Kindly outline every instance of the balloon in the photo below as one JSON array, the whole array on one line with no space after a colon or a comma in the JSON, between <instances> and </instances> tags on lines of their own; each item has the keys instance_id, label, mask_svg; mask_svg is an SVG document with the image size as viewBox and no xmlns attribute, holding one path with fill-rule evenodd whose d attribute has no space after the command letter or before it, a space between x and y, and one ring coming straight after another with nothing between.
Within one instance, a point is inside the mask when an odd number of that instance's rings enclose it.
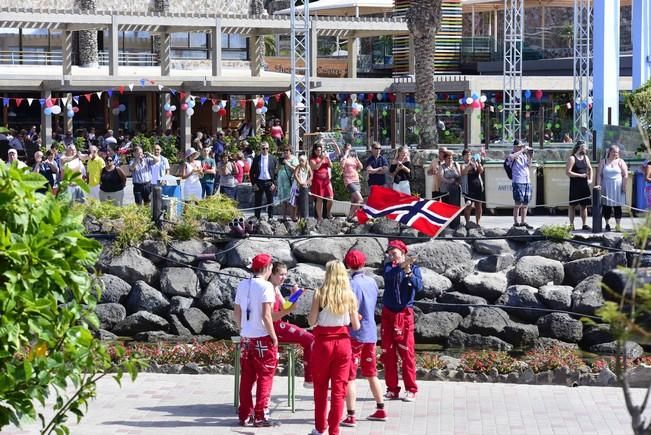
<instances>
[{"instance_id":1,"label":"balloon","mask_svg":"<svg viewBox=\"0 0 651 435\"><path fill-rule=\"evenodd\" d=\"M68 110L67 113L67 117L69 118L73 118L75 113L71 110Z\"/></svg>"},{"instance_id":2,"label":"balloon","mask_svg":"<svg viewBox=\"0 0 651 435\"><path fill-rule=\"evenodd\" d=\"M474 100L471 105L473 109L476 109L481 108L481 102L478 100Z\"/></svg>"},{"instance_id":3,"label":"balloon","mask_svg":"<svg viewBox=\"0 0 651 435\"><path fill-rule=\"evenodd\" d=\"M48 108L52 107L53 103L51 100L52 99L47 98L45 104L47 108Z\"/></svg>"},{"instance_id":4,"label":"balloon","mask_svg":"<svg viewBox=\"0 0 651 435\"><path fill-rule=\"evenodd\" d=\"M54 105L50 108L52 113L52 114L57 115L61 113L61 107L58 105Z\"/></svg>"},{"instance_id":5,"label":"balloon","mask_svg":"<svg viewBox=\"0 0 651 435\"><path fill-rule=\"evenodd\" d=\"M389 99L391 102L395 102L397 98L397 96L393 93L389 93Z\"/></svg>"},{"instance_id":6,"label":"balloon","mask_svg":"<svg viewBox=\"0 0 651 435\"><path fill-rule=\"evenodd\" d=\"M176 111L177 107L175 105L171 105L173 106L170 106L170 111Z\"/></svg>"},{"instance_id":7,"label":"balloon","mask_svg":"<svg viewBox=\"0 0 651 435\"><path fill-rule=\"evenodd\" d=\"M262 114L261 108L256 108L256 114L260 115L261 114Z\"/></svg>"},{"instance_id":8,"label":"balloon","mask_svg":"<svg viewBox=\"0 0 651 435\"><path fill-rule=\"evenodd\" d=\"M165 115L167 118L171 118L173 115L174 114L170 111L166 111L165 114Z\"/></svg>"},{"instance_id":9,"label":"balloon","mask_svg":"<svg viewBox=\"0 0 651 435\"><path fill-rule=\"evenodd\" d=\"M71 110L75 113L79 112L79 108L77 107L73 107Z\"/></svg>"},{"instance_id":10,"label":"balloon","mask_svg":"<svg viewBox=\"0 0 651 435\"><path fill-rule=\"evenodd\" d=\"M194 109L190 107L186 110L186 115L189 117L193 115L194 113Z\"/></svg>"},{"instance_id":11,"label":"balloon","mask_svg":"<svg viewBox=\"0 0 651 435\"><path fill-rule=\"evenodd\" d=\"M217 113L222 108L217 104L216 104L212 106L211 109L213 112Z\"/></svg>"},{"instance_id":12,"label":"balloon","mask_svg":"<svg viewBox=\"0 0 651 435\"><path fill-rule=\"evenodd\" d=\"M566 107L567 109L571 109L572 107L571 103L569 101L567 104L566 102Z\"/></svg>"},{"instance_id":13,"label":"balloon","mask_svg":"<svg viewBox=\"0 0 651 435\"><path fill-rule=\"evenodd\" d=\"M465 104L465 100L462 98L458 100L459 105L463 105Z\"/></svg>"},{"instance_id":14,"label":"balloon","mask_svg":"<svg viewBox=\"0 0 651 435\"><path fill-rule=\"evenodd\" d=\"M350 100L354 102L355 101L357 100L357 95L355 94L351 94L350 96Z\"/></svg>"},{"instance_id":15,"label":"balloon","mask_svg":"<svg viewBox=\"0 0 651 435\"><path fill-rule=\"evenodd\" d=\"M119 111L122 112L126 111L126 106L124 104L120 104L118 107Z\"/></svg>"},{"instance_id":16,"label":"balloon","mask_svg":"<svg viewBox=\"0 0 651 435\"><path fill-rule=\"evenodd\" d=\"M365 98L365 94L364 93L360 93L357 95L357 99L362 100L366 99Z\"/></svg>"},{"instance_id":17,"label":"balloon","mask_svg":"<svg viewBox=\"0 0 651 435\"><path fill-rule=\"evenodd\" d=\"M384 97L383 93L379 93L376 95L376 99L379 101L382 101Z\"/></svg>"},{"instance_id":18,"label":"balloon","mask_svg":"<svg viewBox=\"0 0 651 435\"><path fill-rule=\"evenodd\" d=\"M67 110L72 110L72 106L73 108L72 104L67 104L66 107Z\"/></svg>"},{"instance_id":19,"label":"balloon","mask_svg":"<svg viewBox=\"0 0 651 435\"><path fill-rule=\"evenodd\" d=\"M268 110L268 108L267 107L263 107L260 109L262 114L266 114Z\"/></svg>"},{"instance_id":20,"label":"balloon","mask_svg":"<svg viewBox=\"0 0 651 435\"><path fill-rule=\"evenodd\" d=\"M474 101L472 97L468 97L465 99L465 103L468 105L471 105L473 102Z\"/></svg>"},{"instance_id":21,"label":"balloon","mask_svg":"<svg viewBox=\"0 0 651 435\"><path fill-rule=\"evenodd\" d=\"M359 113L360 112L356 109L352 109L351 114L352 112L352 116L357 116Z\"/></svg>"},{"instance_id":22,"label":"balloon","mask_svg":"<svg viewBox=\"0 0 651 435\"><path fill-rule=\"evenodd\" d=\"M194 108L196 103L195 102L194 100L190 99L187 104L190 108Z\"/></svg>"},{"instance_id":23,"label":"balloon","mask_svg":"<svg viewBox=\"0 0 651 435\"><path fill-rule=\"evenodd\" d=\"M169 111L171 106L169 103L165 103L163 107L165 111Z\"/></svg>"},{"instance_id":24,"label":"balloon","mask_svg":"<svg viewBox=\"0 0 651 435\"><path fill-rule=\"evenodd\" d=\"M541 90L536 90L534 94L536 99L540 101L542 99L543 95L543 91Z\"/></svg>"},{"instance_id":25,"label":"balloon","mask_svg":"<svg viewBox=\"0 0 651 435\"><path fill-rule=\"evenodd\" d=\"M526 99L530 98L532 94L530 90L528 89L526 91L525 89L524 95Z\"/></svg>"},{"instance_id":26,"label":"balloon","mask_svg":"<svg viewBox=\"0 0 651 435\"><path fill-rule=\"evenodd\" d=\"M219 108L218 115L221 117L223 117L227 115L227 112L225 108L221 108L220 110Z\"/></svg>"},{"instance_id":27,"label":"balloon","mask_svg":"<svg viewBox=\"0 0 651 435\"><path fill-rule=\"evenodd\" d=\"M116 108L112 109L113 116L114 115L119 115L120 111L119 113L119 108Z\"/></svg>"},{"instance_id":28,"label":"balloon","mask_svg":"<svg viewBox=\"0 0 651 435\"><path fill-rule=\"evenodd\" d=\"M475 93L474 92L471 96L473 100L475 100L479 98L479 96Z\"/></svg>"},{"instance_id":29,"label":"balloon","mask_svg":"<svg viewBox=\"0 0 651 435\"><path fill-rule=\"evenodd\" d=\"M257 100L256 104L256 108L260 108L264 107L264 100L260 99L258 100Z\"/></svg>"},{"instance_id":30,"label":"balloon","mask_svg":"<svg viewBox=\"0 0 651 435\"><path fill-rule=\"evenodd\" d=\"M481 95L479 99L481 103L482 103L486 102L487 98L486 95Z\"/></svg>"},{"instance_id":31,"label":"balloon","mask_svg":"<svg viewBox=\"0 0 651 435\"><path fill-rule=\"evenodd\" d=\"M181 106L181 110L187 110L189 107L187 103L182 103Z\"/></svg>"}]
</instances>

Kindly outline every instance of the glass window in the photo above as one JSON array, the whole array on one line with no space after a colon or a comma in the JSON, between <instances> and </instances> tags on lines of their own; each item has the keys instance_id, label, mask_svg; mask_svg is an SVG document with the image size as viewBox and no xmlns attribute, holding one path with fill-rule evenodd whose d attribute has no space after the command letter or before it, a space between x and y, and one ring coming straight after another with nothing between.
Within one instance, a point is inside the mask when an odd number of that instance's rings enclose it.
<instances>
[{"instance_id":1,"label":"glass window","mask_svg":"<svg viewBox=\"0 0 651 435\"><path fill-rule=\"evenodd\" d=\"M205 33L190 33L189 36L190 36L189 41L190 47L195 48L207 48L207 34Z\"/></svg>"},{"instance_id":2,"label":"glass window","mask_svg":"<svg viewBox=\"0 0 651 435\"><path fill-rule=\"evenodd\" d=\"M207 59L207 52L204 50L198 50L186 49L188 50L173 49L171 54L172 58L179 59Z\"/></svg>"},{"instance_id":3,"label":"glass window","mask_svg":"<svg viewBox=\"0 0 651 435\"><path fill-rule=\"evenodd\" d=\"M188 47L188 32L178 32L176 33L172 33L171 36L171 43L172 47L184 47L182 48Z\"/></svg>"},{"instance_id":4,"label":"glass window","mask_svg":"<svg viewBox=\"0 0 651 435\"><path fill-rule=\"evenodd\" d=\"M151 36L149 32L127 31L122 32L122 49L126 51L141 52L151 52Z\"/></svg>"}]
</instances>

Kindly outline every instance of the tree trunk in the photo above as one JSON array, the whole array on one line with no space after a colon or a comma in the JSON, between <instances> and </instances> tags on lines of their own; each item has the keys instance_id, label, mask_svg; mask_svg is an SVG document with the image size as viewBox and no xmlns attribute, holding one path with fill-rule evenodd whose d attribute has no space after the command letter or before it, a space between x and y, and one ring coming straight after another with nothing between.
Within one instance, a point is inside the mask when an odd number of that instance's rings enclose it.
<instances>
[{"instance_id":1,"label":"tree trunk","mask_svg":"<svg viewBox=\"0 0 651 435\"><path fill-rule=\"evenodd\" d=\"M416 105L415 114L416 126L420 135L419 148L436 148L438 144L438 138L436 112L436 98L434 76L435 46L435 36L440 26L442 0L412 0L412 4L406 15L407 23L414 45L416 94L415 95Z\"/></svg>"},{"instance_id":2,"label":"tree trunk","mask_svg":"<svg viewBox=\"0 0 651 435\"><path fill-rule=\"evenodd\" d=\"M98 45L98 38L96 30L83 30L79 32L79 66L84 67L93 67L95 68L99 66ZM95 0L79 0L79 8L85 12L95 12Z\"/></svg>"}]
</instances>

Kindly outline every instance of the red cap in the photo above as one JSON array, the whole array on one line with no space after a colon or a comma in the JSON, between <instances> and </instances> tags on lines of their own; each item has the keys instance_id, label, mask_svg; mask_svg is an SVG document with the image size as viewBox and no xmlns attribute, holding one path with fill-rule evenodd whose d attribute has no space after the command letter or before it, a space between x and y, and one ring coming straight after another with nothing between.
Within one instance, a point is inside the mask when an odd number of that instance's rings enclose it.
<instances>
[{"instance_id":1,"label":"red cap","mask_svg":"<svg viewBox=\"0 0 651 435\"><path fill-rule=\"evenodd\" d=\"M399 240L393 240L388 243L388 246L387 251L394 248L397 249L401 250L405 255L408 251L406 244L403 241Z\"/></svg>"},{"instance_id":2,"label":"red cap","mask_svg":"<svg viewBox=\"0 0 651 435\"><path fill-rule=\"evenodd\" d=\"M344 262L348 268L353 269L358 269L363 268L365 264L366 258L364 253L358 250L350 250L344 258Z\"/></svg>"},{"instance_id":3,"label":"red cap","mask_svg":"<svg viewBox=\"0 0 651 435\"><path fill-rule=\"evenodd\" d=\"M271 256L267 254L257 254L252 260L252 264L251 269L255 272L263 270L266 267L271 264L273 260Z\"/></svg>"}]
</instances>

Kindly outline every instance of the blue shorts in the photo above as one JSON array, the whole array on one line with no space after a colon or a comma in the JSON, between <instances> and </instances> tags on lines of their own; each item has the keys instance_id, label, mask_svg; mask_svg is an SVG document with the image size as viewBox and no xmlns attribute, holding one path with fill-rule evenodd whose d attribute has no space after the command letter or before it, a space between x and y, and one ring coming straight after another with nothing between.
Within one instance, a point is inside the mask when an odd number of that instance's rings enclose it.
<instances>
[{"instance_id":1,"label":"blue shorts","mask_svg":"<svg viewBox=\"0 0 651 435\"><path fill-rule=\"evenodd\" d=\"M531 183L517 183L513 182L512 185L512 189L513 199L516 204L528 204L531 199Z\"/></svg>"}]
</instances>

